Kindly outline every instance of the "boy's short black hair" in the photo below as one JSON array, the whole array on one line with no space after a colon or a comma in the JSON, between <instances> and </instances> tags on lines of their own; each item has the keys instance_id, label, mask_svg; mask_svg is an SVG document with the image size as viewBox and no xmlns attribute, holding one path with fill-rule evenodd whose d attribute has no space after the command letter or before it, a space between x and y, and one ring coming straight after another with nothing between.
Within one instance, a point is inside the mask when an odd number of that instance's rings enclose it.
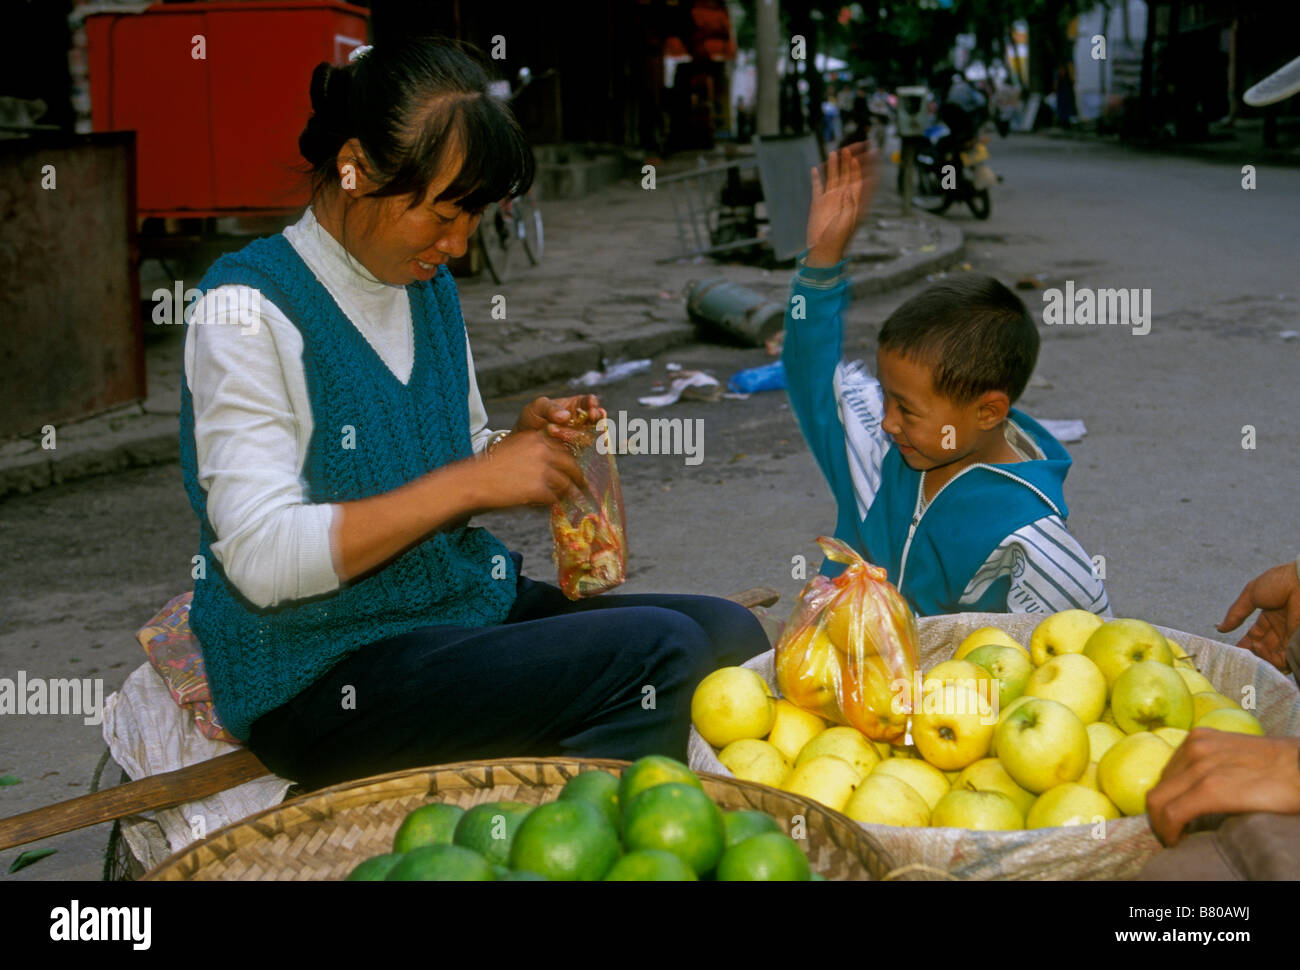
<instances>
[{"instance_id":1,"label":"boy's short black hair","mask_svg":"<svg viewBox=\"0 0 1300 970\"><path fill-rule=\"evenodd\" d=\"M885 322L878 337L879 347L908 359L932 366L934 391L964 405L990 390L1003 390L1014 403L1023 392L1034 369L1040 342L1036 325L1018 296L990 275L966 274L939 282L899 307Z\"/></svg>"}]
</instances>

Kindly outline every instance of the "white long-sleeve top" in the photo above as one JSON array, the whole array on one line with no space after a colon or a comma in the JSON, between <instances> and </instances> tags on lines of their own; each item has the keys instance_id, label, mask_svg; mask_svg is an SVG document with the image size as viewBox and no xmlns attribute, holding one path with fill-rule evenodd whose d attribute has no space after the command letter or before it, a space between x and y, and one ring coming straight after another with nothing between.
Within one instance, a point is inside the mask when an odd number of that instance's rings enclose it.
<instances>
[{"instance_id":1,"label":"white long-sleeve top","mask_svg":"<svg viewBox=\"0 0 1300 970\"><path fill-rule=\"evenodd\" d=\"M331 539L340 509L336 504L309 504L302 472L314 424L302 361L303 343L299 330L267 299L242 286L220 286L193 305L184 348L185 379L192 393L198 481L207 494L207 513L217 537L211 550L238 591L259 608L336 591L340 586ZM297 223L285 229L283 235L390 370L404 384L409 381L414 360L413 325L406 289L377 280L319 225L310 207ZM474 452L480 452L491 436L467 338L469 428ZM253 315L233 318L236 306Z\"/></svg>"}]
</instances>

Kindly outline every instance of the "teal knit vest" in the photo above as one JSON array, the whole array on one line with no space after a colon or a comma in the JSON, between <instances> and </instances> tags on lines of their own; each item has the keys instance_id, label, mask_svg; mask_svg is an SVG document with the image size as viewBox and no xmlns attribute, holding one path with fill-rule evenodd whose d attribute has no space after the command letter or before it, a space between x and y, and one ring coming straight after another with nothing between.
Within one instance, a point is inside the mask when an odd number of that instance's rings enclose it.
<instances>
[{"instance_id":1,"label":"teal knit vest","mask_svg":"<svg viewBox=\"0 0 1300 970\"><path fill-rule=\"evenodd\" d=\"M298 328L303 340L303 360L314 425L303 471L309 503L340 503L388 492L431 470L471 456L465 332L454 281L444 265L432 282L408 285L414 333L414 363L408 385L399 382L282 235L260 239L218 260L198 285L201 292L229 283L254 287ZM288 702L348 655L377 641L431 625L483 626L503 623L515 599L516 571L506 547L484 529L463 527L431 536L379 570L330 594L259 609L240 594L210 551L217 538L206 513L207 494L198 483L192 395L186 381L182 383L180 446L185 487L200 524L199 551L203 568L196 581L189 622L201 645L216 710L230 734L245 740L256 718Z\"/></svg>"}]
</instances>

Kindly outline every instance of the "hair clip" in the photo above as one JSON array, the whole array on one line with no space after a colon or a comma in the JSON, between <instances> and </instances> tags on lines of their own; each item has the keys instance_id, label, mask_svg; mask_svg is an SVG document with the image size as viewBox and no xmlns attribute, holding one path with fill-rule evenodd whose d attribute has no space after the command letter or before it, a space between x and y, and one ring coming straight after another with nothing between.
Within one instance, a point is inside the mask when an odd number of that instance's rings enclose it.
<instances>
[{"instance_id":1,"label":"hair clip","mask_svg":"<svg viewBox=\"0 0 1300 970\"><path fill-rule=\"evenodd\" d=\"M355 62L366 55L373 49L373 45L361 45L351 50L348 55L348 63L350 64Z\"/></svg>"}]
</instances>

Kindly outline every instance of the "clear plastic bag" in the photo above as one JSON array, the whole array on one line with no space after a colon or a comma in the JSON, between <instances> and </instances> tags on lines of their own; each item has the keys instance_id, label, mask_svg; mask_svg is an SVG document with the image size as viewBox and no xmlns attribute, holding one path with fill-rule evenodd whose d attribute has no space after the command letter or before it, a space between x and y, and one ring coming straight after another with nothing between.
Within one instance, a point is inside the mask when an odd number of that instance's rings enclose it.
<instances>
[{"instance_id":1,"label":"clear plastic bag","mask_svg":"<svg viewBox=\"0 0 1300 970\"><path fill-rule=\"evenodd\" d=\"M918 637L915 616L905 600L887 580L885 569L871 565L839 539L822 537L817 540L827 557L848 567L834 579L818 575L807 584L774 652L778 684L783 696L796 705L839 724L849 724L873 740L902 743L913 708L914 681L918 668Z\"/></svg>"},{"instance_id":2,"label":"clear plastic bag","mask_svg":"<svg viewBox=\"0 0 1300 970\"><path fill-rule=\"evenodd\" d=\"M574 600L596 595L622 584L626 578L627 547L625 509L612 447L605 422L590 426L581 411L575 423L583 433L583 439L575 445L575 457L586 479L587 490L552 506L551 523L559 587L569 599Z\"/></svg>"}]
</instances>

